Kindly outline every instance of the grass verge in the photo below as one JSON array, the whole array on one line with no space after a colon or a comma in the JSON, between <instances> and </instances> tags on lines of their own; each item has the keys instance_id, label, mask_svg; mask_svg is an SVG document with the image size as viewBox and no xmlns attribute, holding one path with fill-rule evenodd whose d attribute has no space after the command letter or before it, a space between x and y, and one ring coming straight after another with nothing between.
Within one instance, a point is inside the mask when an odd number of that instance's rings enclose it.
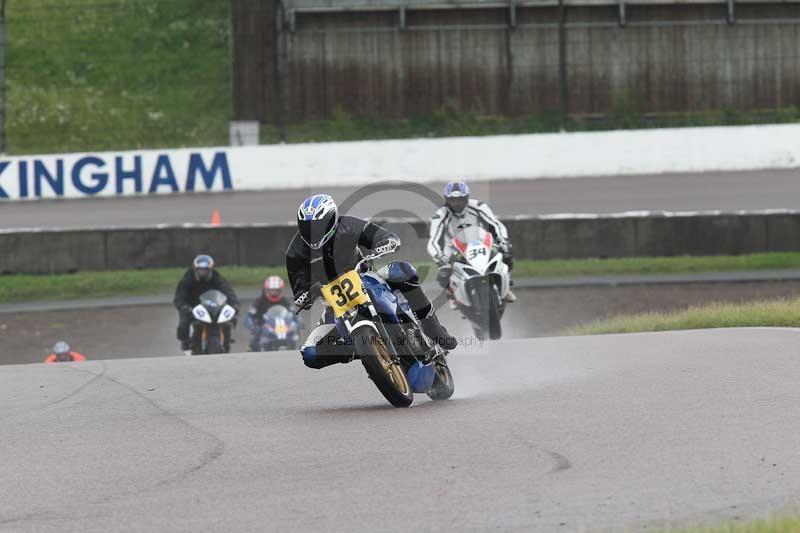
<instances>
[{"instance_id":1,"label":"grass verge","mask_svg":"<svg viewBox=\"0 0 800 533\"><path fill-rule=\"evenodd\" d=\"M15 0L6 3L7 43L7 153L23 154L189 146L225 145L228 141L228 123L232 110L230 1L215 0ZM559 132L562 126L558 112L505 118L445 105L432 113L400 119L353 116L338 108L325 120L288 125L287 142L337 141ZM789 107L772 111L740 111L732 108L690 113L642 114L628 96L619 96L606 117L570 117L564 126L567 131L578 131L799 122L800 107ZM266 144L280 141L277 128L265 124L261 139Z\"/></svg>"},{"instance_id":2,"label":"grass verge","mask_svg":"<svg viewBox=\"0 0 800 533\"><path fill-rule=\"evenodd\" d=\"M800 518L794 517L785 517L779 518L771 517L762 519L744 522L731 522L720 525L710 526L699 526L686 528L667 530L663 533L795 533L800 532Z\"/></svg>"},{"instance_id":3,"label":"grass verge","mask_svg":"<svg viewBox=\"0 0 800 533\"><path fill-rule=\"evenodd\" d=\"M716 303L703 306L693 306L685 310L665 313L655 312L633 315L621 315L569 329L564 334L571 335L584 335L664 331L742 327L800 327L800 299L795 298L737 304Z\"/></svg>"},{"instance_id":4,"label":"grass verge","mask_svg":"<svg viewBox=\"0 0 800 533\"><path fill-rule=\"evenodd\" d=\"M515 278L537 278L622 275L673 274L800 269L800 253L774 253L736 256L564 260L535 261L531 260L517 260L514 273ZM81 272L73 274L47 275L12 275L0 276L0 303L35 301L48 301L119 296L136 296L160 294L172 291L184 268L97 272ZM231 267L221 267L221 271L237 288L258 287L265 277L272 274L285 275L284 267ZM421 272L429 264L416 263Z\"/></svg>"},{"instance_id":5,"label":"grass verge","mask_svg":"<svg viewBox=\"0 0 800 533\"><path fill-rule=\"evenodd\" d=\"M35 301L52 301L93 298L155 295L173 292L185 269L182 268L96 272L83 272L72 274L44 275L16 275L0 277L0 303ZM274 274L285 276L285 269L281 267L236 267L232 266L219 269L235 288L258 288L266 276Z\"/></svg>"},{"instance_id":6,"label":"grass verge","mask_svg":"<svg viewBox=\"0 0 800 533\"><path fill-rule=\"evenodd\" d=\"M168 147L226 144L231 105L230 72L230 2L218 0L21 0L6 2L7 46L7 152L14 154Z\"/></svg>"},{"instance_id":7,"label":"grass verge","mask_svg":"<svg viewBox=\"0 0 800 533\"><path fill-rule=\"evenodd\" d=\"M690 256L668 257L650 257L607 259L549 260L540 261L524 260L515 263L514 277L569 277L615 275L686 274L697 273L755 271L762 270L781 270L800 269L800 253L764 253L733 256Z\"/></svg>"}]
</instances>

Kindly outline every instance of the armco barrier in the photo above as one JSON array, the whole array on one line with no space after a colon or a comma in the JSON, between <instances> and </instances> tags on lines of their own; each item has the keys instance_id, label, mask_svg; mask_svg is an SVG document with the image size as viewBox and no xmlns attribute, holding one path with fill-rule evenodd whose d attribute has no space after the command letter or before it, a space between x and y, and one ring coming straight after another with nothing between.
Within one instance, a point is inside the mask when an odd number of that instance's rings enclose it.
<instances>
[{"instance_id":1,"label":"armco barrier","mask_svg":"<svg viewBox=\"0 0 800 533\"><path fill-rule=\"evenodd\" d=\"M517 258L539 259L738 254L785 251L800 251L800 212L776 211L733 214L716 213L578 216L567 218L557 216L517 217L505 220ZM278 225L234 225L217 227L199 226L132 229L0 232L0 272L45 274L93 270L109 270L187 266L195 254L202 252L213 254L219 265L279 265L284 263L286 247L296 231L292 224ZM395 220L385 224L399 234L404 244L400 256L415 260L426 259L427 227L423 222Z\"/></svg>"}]
</instances>

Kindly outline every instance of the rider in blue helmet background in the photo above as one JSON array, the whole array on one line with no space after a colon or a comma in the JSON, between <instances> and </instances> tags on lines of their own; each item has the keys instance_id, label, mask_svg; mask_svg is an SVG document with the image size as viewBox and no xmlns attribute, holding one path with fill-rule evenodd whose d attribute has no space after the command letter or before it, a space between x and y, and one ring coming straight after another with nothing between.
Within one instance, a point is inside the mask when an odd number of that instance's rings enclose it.
<instances>
[{"instance_id":1,"label":"rider in blue helmet background","mask_svg":"<svg viewBox=\"0 0 800 533\"><path fill-rule=\"evenodd\" d=\"M486 203L470 197L470 189L464 181L449 181L443 191L444 205L437 210L431 219L429 240L427 250L439 267L437 281L443 288L447 288L452 269L449 265L450 242L460 229L466 226L479 226L492 234L510 273L514 266L512 248L505 225L501 222ZM504 298L508 302L516 302L516 297L510 289Z\"/></svg>"}]
</instances>

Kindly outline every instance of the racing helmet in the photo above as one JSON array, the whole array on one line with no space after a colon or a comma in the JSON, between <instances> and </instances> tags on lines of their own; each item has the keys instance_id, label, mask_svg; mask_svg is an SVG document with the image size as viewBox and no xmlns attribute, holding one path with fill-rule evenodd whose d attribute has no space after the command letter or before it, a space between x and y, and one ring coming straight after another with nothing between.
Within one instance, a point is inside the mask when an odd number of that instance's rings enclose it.
<instances>
[{"instance_id":1,"label":"racing helmet","mask_svg":"<svg viewBox=\"0 0 800 533\"><path fill-rule=\"evenodd\" d=\"M53 346L52 350L56 357L57 361L72 361L71 352L71 348L67 342L63 341L59 341Z\"/></svg>"},{"instance_id":2,"label":"racing helmet","mask_svg":"<svg viewBox=\"0 0 800 533\"><path fill-rule=\"evenodd\" d=\"M193 267L195 278L199 281L209 281L213 275L214 261L212 257L208 255L203 254L196 256L193 262Z\"/></svg>"},{"instance_id":3,"label":"racing helmet","mask_svg":"<svg viewBox=\"0 0 800 533\"><path fill-rule=\"evenodd\" d=\"M305 199L298 208L297 221L299 233L303 241L313 250L318 250L334 236L339 218L338 208L332 197L326 194L318 194Z\"/></svg>"},{"instance_id":4,"label":"racing helmet","mask_svg":"<svg viewBox=\"0 0 800 533\"><path fill-rule=\"evenodd\" d=\"M271 302L275 303L279 302L283 294L285 284L283 279L280 276L274 275L269 277L265 280L263 289L265 297Z\"/></svg>"},{"instance_id":5,"label":"racing helmet","mask_svg":"<svg viewBox=\"0 0 800 533\"><path fill-rule=\"evenodd\" d=\"M468 185L462 181L450 181L445 186L443 194L446 206L454 215L460 215L468 205L470 192Z\"/></svg>"}]
</instances>

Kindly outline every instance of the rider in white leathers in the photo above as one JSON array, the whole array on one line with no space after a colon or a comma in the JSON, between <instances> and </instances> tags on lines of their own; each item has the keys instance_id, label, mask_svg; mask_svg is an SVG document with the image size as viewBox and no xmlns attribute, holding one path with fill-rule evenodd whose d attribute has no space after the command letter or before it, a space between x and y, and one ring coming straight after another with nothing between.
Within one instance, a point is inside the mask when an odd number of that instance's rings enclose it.
<instances>
[{"instance_id":1,"label":"rider in white leathers","mask_svg":"<svg viewBox=\"0 0 800 533\"><path fill-rule=\"evenodd\" d=\"M439 267L437 281L443 288L447 288L452 270L448 260L455 251L452 245L452 238L464 227L479 226L492 234L503 256L503 261L509 266L509 273L513 268L512 248L505 225L497 218L486 203L470 198L470 189L464 181L452 181L446 184L443 195L445 204L436 211L431 220L430 235L427 248L428 252ZM508 302L517 301L515 296L510 289L504 298Z\"/></svg>"}]
</instances>

